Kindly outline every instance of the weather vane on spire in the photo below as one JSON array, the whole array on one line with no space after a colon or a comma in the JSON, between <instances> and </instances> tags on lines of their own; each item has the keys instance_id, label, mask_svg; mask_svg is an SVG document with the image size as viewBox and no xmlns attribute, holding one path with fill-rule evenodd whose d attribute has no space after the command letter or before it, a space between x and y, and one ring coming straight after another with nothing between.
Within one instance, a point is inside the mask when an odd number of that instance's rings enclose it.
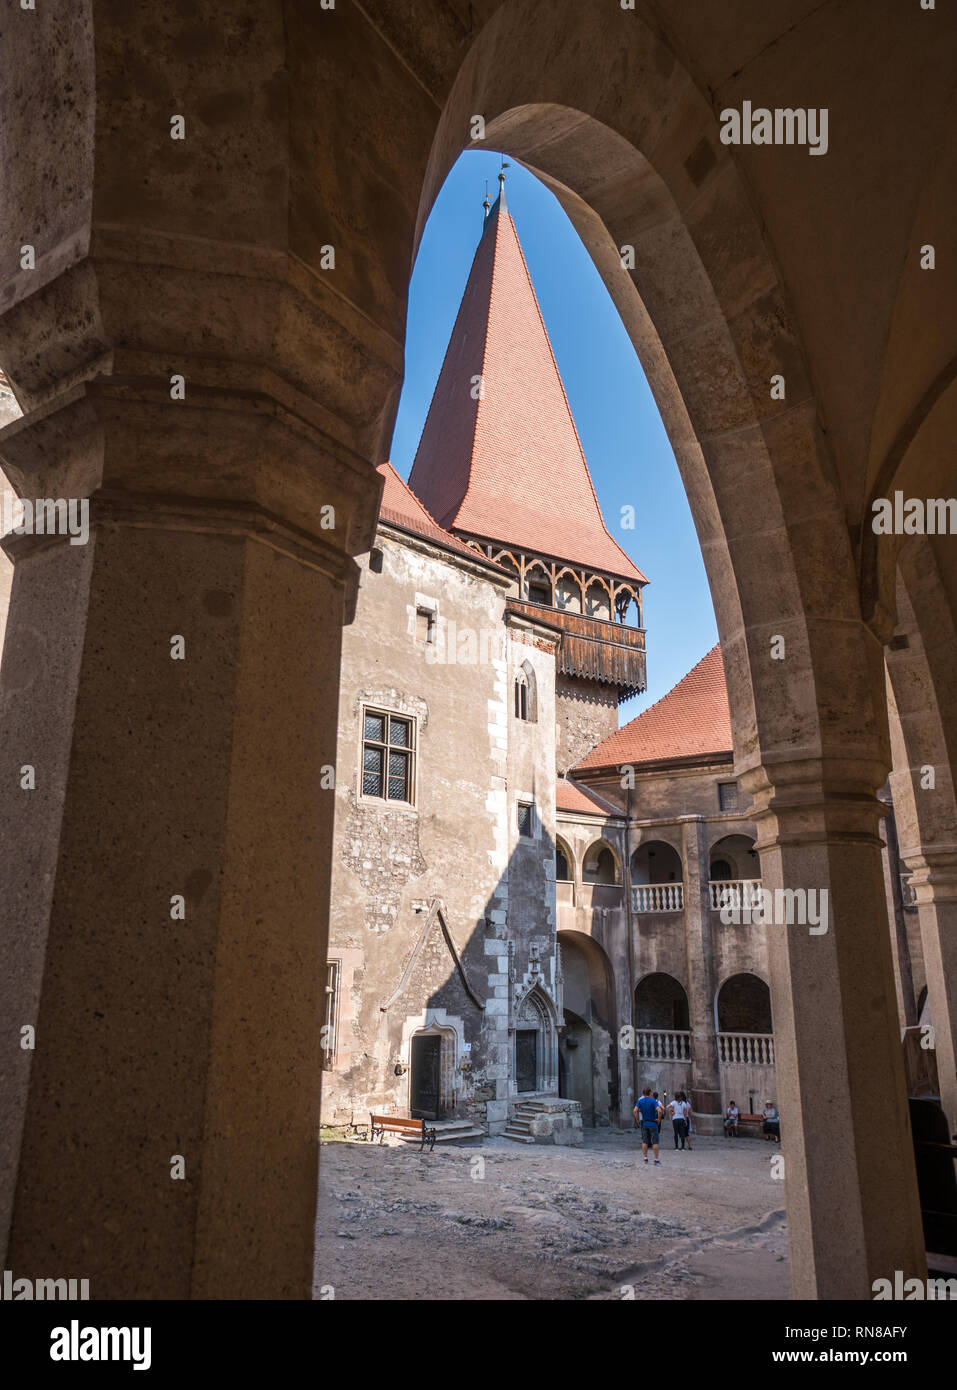
<instances>
[{"instance_id":1,"label":"weather vane on spire","mask_svg":"<svg viewBox=\"0 0 957 1390\"><path fill-rule=\"evenodd\" d=\"M499 197L503 208L505 205L505 172L510 166L502 155L502 161L498 179L500 187Z\"/></svg>"}]
</instances>

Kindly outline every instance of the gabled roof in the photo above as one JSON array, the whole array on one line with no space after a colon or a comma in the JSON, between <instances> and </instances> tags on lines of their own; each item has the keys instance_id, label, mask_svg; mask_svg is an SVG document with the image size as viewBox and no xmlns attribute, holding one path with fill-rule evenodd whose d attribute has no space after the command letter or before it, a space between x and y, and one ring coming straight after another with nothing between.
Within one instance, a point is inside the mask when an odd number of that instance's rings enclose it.
<instances>
[{"instance_id":1,"label":"gabled roof","mask_svg":"<svg viewBox=\"0 0 957 1390\"><path fill-rule=\"evenodd\" d=\"M499 197L489 216L477 249L408 482L441 526L641 583L647 580L607 531L512 218Z\"/></svg>"},{"instance_id":2,"label":"gabled roof","mask_svg":"<svg viewBox=\"0 0 957 1390\"><path fill-rule=\"evenodd\" d=\"M570 813L620 817L624 814L620 808L615 806L590 789L561 777L556 784L556 810Z\"/></svg>"},{"instance_id":3,"label":"gabled roof","mask_svg":"<svg viewBox=\"0 0 957 1390\"><path fill-rule=\"evenodd\" d=\"M576 771L628 764L651 763L733 752L731 725L726 683L720 646L716 645L667 695L601 742L577 764Z\"/></svg>"},{"instance_id":4,"label":"gabled roof","mask_svg":"<svg viewBox=\"0 0 957 1390\"><path fill-rule=\"evenodd\" d=\"M462 555L479 564L506 573L503 569L474 548L468 545L437 524L397 472L390 461L378 465L378 470L385 482L379 508L379 520L423 537L442 547Z\"/></svg>"}]
</instances>

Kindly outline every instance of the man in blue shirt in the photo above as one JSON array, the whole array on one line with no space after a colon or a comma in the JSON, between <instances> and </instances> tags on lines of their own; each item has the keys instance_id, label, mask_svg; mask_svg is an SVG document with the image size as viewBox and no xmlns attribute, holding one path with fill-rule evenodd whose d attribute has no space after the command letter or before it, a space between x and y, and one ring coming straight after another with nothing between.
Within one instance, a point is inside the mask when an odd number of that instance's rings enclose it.
<instances>
[{"instance_id":1,"label":"man in blue shirt","mask_svg":"<svg viewBox=\"0 0 957 1390\"><path fill-rule=\"evenodd\" d=\"M648 1163L648 1147L652 1146L655 1165L660 1166L659 1151L659 1125L662 1109L659 1102L652 1097L651 1086L646 1086L635 1107L634 1113L641 1126L643 1162Z\"/></svg>"}]
</instances>

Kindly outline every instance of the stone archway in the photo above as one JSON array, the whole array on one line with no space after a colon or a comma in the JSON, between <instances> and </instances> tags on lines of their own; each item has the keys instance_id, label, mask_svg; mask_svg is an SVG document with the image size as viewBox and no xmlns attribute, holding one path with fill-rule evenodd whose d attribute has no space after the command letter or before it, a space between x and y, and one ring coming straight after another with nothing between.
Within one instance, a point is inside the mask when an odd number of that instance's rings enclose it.
<instances>
[{"instance_id":1,"label":"stone archway","mask_svg":"<svg viewBox=\"0 0 957 1390\"><path fill-rule=\"evenodd\" d=\"M955 737L953 677L957 655L957 634L930 540L913 536L901 553L898 576L896 637L887 654L893 764L890 780L901 863L908 869L910 887L916 898L919 932L915 952L921 962L934 1030L934 1057L943 1109L953 1125L957 1112L957 963L954 953L954 921L957 916L957 808L952 767L951 740ZM919 1008L913 998L900 1000L902 1020L917 1029L917 1046L920 1051ZM901 989L916 987L908 971L901 971ZM898 954L911 954L906 938L897 944Z\"/></svg>"},{"instance_id":2,"label":"stone archway","mask_svg":"<svg viewBox=\"0 0 957 1390\"><path fill-rule=\"evenodd\" d=\"M602 947L590 937L575 931L559 931L558 939L561 952L563 1020L559 1049L566 1086L562 1094L581 1103L584 1125L602 1127L618 1123L621 1100L621 1065L616 1027L617 1013L615 979L610 960Z\"/></svg>"},{"instance_id":3,"label":"stone archway","mask_svg":"<svg viewBox=\"0 0 957 1390\"><path fill-rule=\"evenodd\" d=\"M778 1029L778 1091L786 1130L790 1124L788 1212L796 1297L870 1296L872 1279L892 1260L920 1270L923 1258L913 1159L906 1134L875 1164L879 1136L841 1148L839 1193L823 1157L828 1141L800 1101L808 1091L838 1092L866 1130L868 1108L878 1108L881 1069L904 1096L878 830L883 809L877 797L890 763L879 641L861 611L858 568L835 449L822 429L801 337L776 262L741 179L740 166L716 138L716 113L652 27L634 29L619 55L620 72L643 97L625 113L613 90L581 98L583 70L599 62L603 25L565 3L548 14L564 38L556 53L529 3L499 9L460 69L433 148L420 223L468 128L468 113L483 111L488 140L539 175L560 199L596 262L642 360L678 458L705 558L722 642L740 782L752 793L764 885L771 891L801 884L825 892L841 928L810 937L787 929L769 932L772 990ZM494 56L535 34L549 55L548 77L518 75ZM839 1212L860 1211L852 1261L823 1235ZM892 1232L878 1219L886 1181L899 1188L901 1218ZM787 408L776 409L766 386L786 364ZM622 247L633 252L634 268L624 271ZM667 129L682 130L676 139L658 140ZM875 1013L866 995L883 1001Z\"/></svg>"},{"instance_id":4,"label":"stone archway","mask_svg":"<svg viewBox=\"0 0 957 1390\"><path fill-rule=\"evenodd\" d=\"M557 1022L553 1003L540 986L536 984L518 1002L515 1009L511 1042L512 1060L509 1074L512 1079L513 1093L517 1095L553 1092L557 1090L558 1078L557 1043Z\"/></svg>"}]
</instances>

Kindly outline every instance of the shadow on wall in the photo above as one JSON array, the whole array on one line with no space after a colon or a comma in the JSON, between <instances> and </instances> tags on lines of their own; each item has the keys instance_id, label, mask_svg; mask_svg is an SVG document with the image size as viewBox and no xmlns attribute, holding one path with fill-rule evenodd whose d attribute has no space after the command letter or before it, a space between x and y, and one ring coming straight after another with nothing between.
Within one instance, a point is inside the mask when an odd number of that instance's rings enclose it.
<instances>
[{"instance_id":1,"label":"shadow on wall","mask_svg":"<svg viewBox=\"0 0 957 1390\"><path fill-rule=\"evenodd\" d=\"M409 884L420 911L401 910L397 928L407 932L403 961L386 1000L369 1001L359 1029L368 1034L385 1027L388 1046L375 1050L363 1044L359 1060L331 1085L356 1097L355 1108L387 1108L435 1120L459 1120L505 1126L509 1100L544 1092L580 1101L585 1124L617 1124L620 1095L614 974L603 948L578 932L555 934L554 881L557 844L538 824L515 843L507 870L463 943L461 928L444 906L448 888L421 875Z\"/></svg>"}]
</instances>

